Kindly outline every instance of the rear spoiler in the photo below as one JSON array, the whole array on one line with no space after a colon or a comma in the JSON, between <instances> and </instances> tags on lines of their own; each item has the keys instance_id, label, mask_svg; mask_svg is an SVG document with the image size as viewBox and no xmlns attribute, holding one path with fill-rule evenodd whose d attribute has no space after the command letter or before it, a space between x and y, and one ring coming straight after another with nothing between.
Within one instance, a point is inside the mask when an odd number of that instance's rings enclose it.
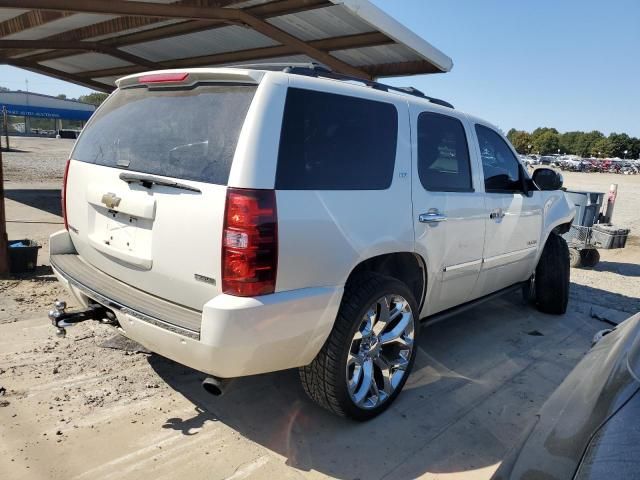
<instances>
[{"instance_id":1,"label":"rear spoiler","mask_svg":"<svg viewBox=\"0 0 640 480\"><path fill-rule=\"evenodd\" d=\"M163 87L191 87L201 83L219 82L226 83L258 84L266 72L262 71L238 69L238 68L203 68L197 69L180 70L178 69L152 71L134 74L119 79L115 81L117 88L126 88L141 85Z\"/></svg>"}]
</instances>

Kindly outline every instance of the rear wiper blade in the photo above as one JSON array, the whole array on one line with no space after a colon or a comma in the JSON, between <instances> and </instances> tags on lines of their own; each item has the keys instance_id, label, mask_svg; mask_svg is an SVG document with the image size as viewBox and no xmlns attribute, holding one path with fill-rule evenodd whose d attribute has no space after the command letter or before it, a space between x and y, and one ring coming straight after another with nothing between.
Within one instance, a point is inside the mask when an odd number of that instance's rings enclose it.
<instances>
[{"instance_id":1,"label":"rear wiper blade","mask_svg":"<svg viewBox=\"0 0 640 480\"><path fill-rule=\"evenodd\" d=\"M195 187L185 184L157 177L152 175L148 175L122 172L119 176L120 179L128 183L139 183L148 188L153 184L191 191L201 193L201 190Z\"/></svg>"}]
</instances>

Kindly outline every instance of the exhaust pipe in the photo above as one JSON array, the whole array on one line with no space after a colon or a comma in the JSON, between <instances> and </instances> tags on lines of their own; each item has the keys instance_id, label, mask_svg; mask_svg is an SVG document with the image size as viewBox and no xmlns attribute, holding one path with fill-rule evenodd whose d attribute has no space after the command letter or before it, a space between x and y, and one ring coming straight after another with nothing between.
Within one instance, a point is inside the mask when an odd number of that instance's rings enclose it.
<instances>
[{"instance_id":1,"label":"exhaust pipe","mask_svg":"<svg viewBox=\"0 0 640 480\"><path fill-rule=\"evenodd\" d=\"M221 396L225 393L226 389L229 384L231 380L229 379L222 379L214 377L207 377L202 381L202 386L206 391L214 396Z\"/></svg>"}]
</instances>

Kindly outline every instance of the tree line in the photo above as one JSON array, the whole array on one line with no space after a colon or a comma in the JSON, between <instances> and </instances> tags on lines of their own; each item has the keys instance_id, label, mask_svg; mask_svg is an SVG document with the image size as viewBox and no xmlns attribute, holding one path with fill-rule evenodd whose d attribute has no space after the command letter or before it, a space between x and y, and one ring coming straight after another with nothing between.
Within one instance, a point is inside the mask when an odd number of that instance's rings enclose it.
<instances>
[{"instance_id":1,"label":"tree line","mask_svg":"<svg viewBox=\"0 0 640 480\"><path fill-rule=\"evenodd\" d=\"M536 128L532 133L521 130L511 129L507 134L508 138L519 153L524 154L552 154L557 153L578 155L584 157L608 157L631 158L635 159L640 157L640 139L623 133L611 133L608 137L596 130L589 132L575 131L560 133L554 128Z\"/></svg>"},{"instance_id":2,"label":"tree line","mask_svg":"<svg viewBox=\"0 0 640 480\"><path fill-rule=\"evenodd\" d=\"M76 99L72 98L68 98L65 94L60 94L55 97L61 99L76 100L81 102L90 104L98 106L108 97L108 94L100 92L94 92L89 94L80 96Z\"/></svg>"}]
</instances>

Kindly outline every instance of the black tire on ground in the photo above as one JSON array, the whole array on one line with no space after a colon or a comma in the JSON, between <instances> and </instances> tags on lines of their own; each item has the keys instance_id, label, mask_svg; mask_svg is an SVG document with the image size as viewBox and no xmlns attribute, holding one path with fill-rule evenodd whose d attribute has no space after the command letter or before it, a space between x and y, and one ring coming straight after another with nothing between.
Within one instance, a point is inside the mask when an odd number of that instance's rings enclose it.
<instances>
[{"instance_id":1,"label":"black tire on ground","mask_svg":"<svg viewBox=\"0 0 640 480\"><path fill-rule=\"evenodd\" d=\"M583 267L591 268L596 266L599 262L600 258L600 255L597 249L585 249L580 251L581 263Z\"/></svg>"},{"instance_id":2,"label":"black tire on ground","mask_svg":"<svg viewBox=\"0 0 640 480\"><path fill-rule=\"evenodd\" d=\"M570 282L569 249L565 240L552 232L549 237L545 245L536 269L535 283L536 301L536 306L541 312L553 314L565 314L567 307L569 294Z\"/></svg>"},{"instance_id":3,"label":"black tire on ground","mask_svg":"<svg viewBox=\"0 0 640 480\"><path fill-rule=\"evenodd\" d=\"M582 266L582 260L581 253L582 252L577 249L573 248L569 248L569 253L570 257L569 264L570 262L570 267L574 268L578 268Z\"/></svg>"},{"instance_id":4,"label":"black tire on ground","mask_svg":"<svg viewBox=\"0 0 640 480\"><path fill-rule=\"evenodd\" d=\"M308 396L319 405L333 413L360 421L368 420L382 413L395 399L402 389L412 369L417 349L414 345L406 367L406 373L391 395L382 404L370 409L361 408L355 404L348 391L346 362L355 333L361 326L365 315L370 307L380 298L390 294L399 295L408 301L413 316L414 340L417 340L419 330L418 305L409 288L402 282L394 278L374 273L366 272L350 280L347 284L333 329L324 345L312 363L299 369L299 373L302 385Z\"/></svg>"}]
</instances>

